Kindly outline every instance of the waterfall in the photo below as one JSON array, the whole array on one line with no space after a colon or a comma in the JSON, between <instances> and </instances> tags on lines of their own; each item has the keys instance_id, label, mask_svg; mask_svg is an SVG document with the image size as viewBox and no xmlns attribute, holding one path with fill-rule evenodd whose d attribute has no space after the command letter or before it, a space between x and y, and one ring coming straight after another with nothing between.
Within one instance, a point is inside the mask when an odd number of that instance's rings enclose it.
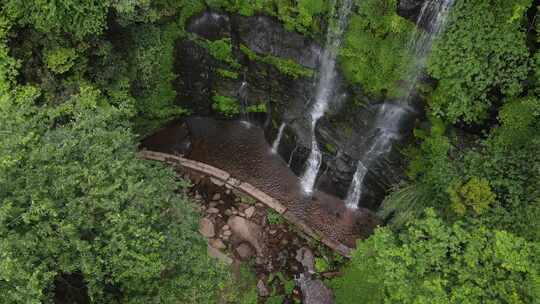
<instances>
[{"instance_id":1,"label":"waterfall","mask_svg":"<svg viewBox=\"0 0 540 304\"><path fill-rule=\"evenodd\" d=\"M357 203L361 196L362 192L362 188L353 186L349 188L347 196L345 202L346 206L353 209L357 207ZM356 171L353 177L352 184L355 185L361 185L368 170L360 160L357 165Z\"/></svg>"},{"instance_id":2,"label":"waterfall","mask_svg":"<svg viewBox=\"0 0 540 304\"><path fill-rule=\"evenodd\" d=\"M449 10L453 4L454 0L438 0L434 1L426 1L422 7L415 26L418 28L424 27L426 31L419 31L413 35L409 41L408 48L414 55L414 60L410 68L407 94L403 102L409 102L412 96L414 89L422 70L425 66L428 55L431 49L434 38L438 36L445 25Z\"/></svg>"},{"instance_id":3,"label":"waterfall","mask_svg":"<svg viewBox=\"0 0 540 304\"><path fill-rule=\"evenodd\" d=\"M417 82L421 72L425 65L427 57L431 49L433 39L440 33L444 26L448 12L453 3L453 0L439 0L435 1L426 1L423 5L416 23L418 28L423 25L426 30L411 36L409 41L408 48L414 55L414 61L411 65L409 75L408 88L405 97L402 98L400 105L385 103L381 106L377 114L375 125L376 136L366 153L363 154L357 164L357 168L347 194L345 201L347 206L351 208L356 208L363 192L364 182L370 163L382 157L390 152L392 147L392 141L400 139L399 126L400 122L410 110L408 105L412 97Z\"/></svg>"},{"instance_id":4,"label":"waterfall","mask_svg":"<svg viewBox=\"0 0 540 304\"><path fill-rule=\"evenodd\" d=\"M277 136L272 145L272 150L271 148L272 153L276 154L278 151L279 146L281 139L283 135L283 132L286 126L285 122L284 124L283 122L279 128Z\"/></svg>"},{"instance_id":5,"label":"waterfall","mask_svg":"<svg viewBox=\"0 0 540 304\"><path fill-rule=\"evenodd\" d=\"M237 93L239 101L240 101L240 118L241 122L249 126L251 125L250 120L248 108L248 84L246 81L242 81Z\"/></svg>"},{"instance_id":6,"label":"waterfall","mask_svg":"<svg viewBox=\"0 0 540 304\"><path fill-rule=\"evenodd\" d=\"M311 149L301 181L302 188L307 195L312 193L322 160L322 155L316 139L316 125L318 121L325 113L329 104L334 98L336 86L336 78L337 74L336 67L336 59L341 43L342 36L346 28L348 16L351 10L352 4L352 0L343 0L336 12L336 1L332 1L331 5L332 9L329 20L338 20L330 25L327 31L325 48L320 59L318 78L316 86L314 102L311 107L309 115L311 120Z\"/></svg>"}]
</instances>

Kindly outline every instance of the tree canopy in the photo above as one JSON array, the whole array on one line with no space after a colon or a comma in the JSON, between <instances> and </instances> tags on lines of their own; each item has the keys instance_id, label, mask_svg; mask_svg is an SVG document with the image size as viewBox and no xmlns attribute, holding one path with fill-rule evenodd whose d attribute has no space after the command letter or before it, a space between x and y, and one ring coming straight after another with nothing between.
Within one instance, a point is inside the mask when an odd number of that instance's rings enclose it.
<instances>
[{"instance_id":1,"label":"tree canopy","mask_svg":"<svg viewBox=\"0 0 540 304\"><path fill-rule=\"evenodd\" d=\"M434 210L428 209L425 218L414 221L402 233L393 233L389 228L380 228L366 241L360 243L343 277L333 281L337 303L533 303L537 303L540 292L538 258L538 247L517 236L504 231L491 230L481 226L468 228L461 222L457 222L450 226L435 216Z\"/></svg>"}]
</instances>

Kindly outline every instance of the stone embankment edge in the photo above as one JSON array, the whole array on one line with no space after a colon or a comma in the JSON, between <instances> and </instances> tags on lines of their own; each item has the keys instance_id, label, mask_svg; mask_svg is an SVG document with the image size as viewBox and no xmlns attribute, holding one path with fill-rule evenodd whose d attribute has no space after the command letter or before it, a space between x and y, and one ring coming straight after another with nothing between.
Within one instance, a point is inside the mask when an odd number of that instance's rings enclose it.
<instances>
[{"instance_id":1,"label":"stone embankment edge","mask_svg":"<svg viewBox=\"0 0 540 304\"><path fill-rule=\"evenodd\" d=\"M238 190L253 198L282 215L288 221L296 226L307 235L321 242L338 253L346 257L351 257L352 249L341 243L330 239L326 237L321 233L311 228L303 221L296 216L277 200L250 184L239 180L231 176L228 172L201 162L188 159L180 156L159 152L147 150L140 150L138 156L143 159L158 161L173 165L177 165L217 179L230 187Z\"/></svg>"}]
</instances>

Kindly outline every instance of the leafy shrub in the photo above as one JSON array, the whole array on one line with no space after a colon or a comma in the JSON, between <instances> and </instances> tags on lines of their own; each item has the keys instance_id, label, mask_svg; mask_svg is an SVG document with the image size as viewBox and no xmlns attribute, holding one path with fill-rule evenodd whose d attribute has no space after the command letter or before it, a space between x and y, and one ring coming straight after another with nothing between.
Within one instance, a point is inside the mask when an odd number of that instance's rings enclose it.
<instances>
[{"instance_id":1,"label":"leafy shrub","mask_svg":"<svg viewBox=\"0 0 540 304\"><path fill-rule=\"evenodd\" d=\"M267 112L266 104L262 103L254 105L251 105L246 108L246 112L253 113L263 113Z\"/></svg>"},{"instance_id":2,"label":"leafy shrub","mask_svg":"<svg viewBox=\"0 0 540 304\"><path fill-rule=\"evenodd\" d=\"M70 70L73 66L75 62L74 62L77 58L77 53L75 49L69 48L63 48L59 47L61 48L56 48L52 50L45 52L45 60L47 65L49 69L58 74L62 74Z\"/></svg>"},{"instance_id":3,"label":"leafy shrub","mask_svg":"<svg viewBox=\"0 0 540 304\"><path fill-rule=\"evenodd\" d=\"M6 19L2 16L0 16L0 95L7 96L7 92L10 90L15 80L15 76L16 76L18 72L17 70L20 64L18 61L9 55L9 49L7 45L8 33L11 28L12 24Z\"/></svg>"},{"instance_id":4,"label":"leafy shrub","mask_svg":"<svg viewBox=\"0 0 540 304\"><path fill-rule=\"evenodd\" d=\"M223 39L212 41L206 41L204 45L212 56L217 59L221 61L225 62L229 64L234 68L238 68L241 66L234 57L232 50L231 39L229 38L223 38Z\"/></svg>"},{"instance_id":5,"label":"leafy shrub","mask_svg":"<svg viewBox=\"0 0 540 304\"><path fill-rule=\"evenodd\" d=\"M397 15L397 0L360 0L356 2L358 9L350 18L344 41L344 46L340 53L340 61L345 77L352 83L360 84L367 93L376 96L387 95L392 97L401 96L403 92L398 82L406 78L411 60L411 55L407 47L407 42L414 30L414 24L407 20Z\"/></svg>"},{"instance_id":6,"label":"leafy shrub","mask_svg":"<svg viewBox=\"0 0 540 304\"><path fill-rule=\"evenodd\" d=\"M228 303L249 304L257 304L258 296L257 282L257 278L254 272L250 269L249 264L242 263L240 266L239 276L225 283L222 294L222 298Z\"/></svg>"},{"instance_id":7,"label":"leafy shrub","mask_svg":"<svg viewBox=\"0 0 540 304\"><path fill-rule=\"evenodd\" d=\"M330 268L330 266L326 260L326 259L318 257L316 258L315 259L315 270L318 272L324 272L329 270Z\"/></svg>"},{"instance_id":8,"label":"leafy shrub","mask_svg":"<svg viewBox=\"0 0 540 304\"><path fill-rule=\"evenodd\" d=\"M290 76L294 78L303 77L312 77L314 73L313 70L302 66L294 61L290 59L284 59L269 55L265 55L261 60L262 61L269 64L274 66L280 73Z\"/></svg>"},{"instance_id":9,"label":"leafy shrub","mask_svg":"<svg viewBox=\"0 0 540 304\"><path fill-rule=\"evenodd\" d=\"M72 34L76 38L81 39L93 34L101 34L106 25L106 18L109 6L109 1L81 1L77 0L55 1L43 1L33 2L13 0L3 1L3 9L6 16L11 16L13 20L17 20L22 25L30 25L39 31L50 34L56 34L60 35L66 33Z\"/></svg>"},{"instance_id":10,"label":"leafy shrub","mask_svg":"<svg viewBox=\"0 0 540 304\"><path fill-rule=\"evenodd\" d=\"M270 55L259 55L254 52L245 45L241 45L240 50L252 61L258 61L266 63L275 67L281 73L295 78L302 77L311 77L314 75L314 71L301 65L290 59L286 59L280 58Z\"/></svg>"},{"instance_id":11,"label":"leafy shrub","mask_svg":"<svg viewBox=\"0 0 540 304\"><path fill-rule=\"evenodd\" d=\"M0 134L0 220L0 281L3 303L32 303L51 302L54 295L56 281L68 281L73 274L82 276L89 298L98 303L210 303L217 295L217 285L227 277L206 254L206 243L197 231L197 216L191 204L178 188L173 171L137 158L134 136L129 130L127 120L132 113L123 107L114 107L101 98L100 92L90 87L82 87L79 94L73 96L66 102L54 107L35 106L40 91L30 87L23 87L10 99L0 98Z\"/></svg>"},{"instance_id":12,"label":"leafy shrub","mask_svg":"<svg viewBox=\"0 0 540 304\"><path fill-rule=\"evenodd\" d=\"M498 96L515 97L523 91L522 82L526 79L529 72L529 56L526 44L526 34L523 28L523 21L527 10L532 2L527 0L503 0L483 1L465 0L456 2L450 14L447 29L434 45L428 65L428 72L439 81L430 104L434 113L453 122L460 120L469 123L479 122L487 117L487 111L494 101L501 98Z\"/></svg>"},{"instance_id":13,"label":"leafy shrub","mask_svg":"<svg viewBox=\"0 0 540 304\"><path fill-rule=\"evenodd\" d=\"M394 234L387 228L379 228L369 239L359 242L350 264L346 267L343 277L332 280L337 303L478 303L497 302L533 303L540 290L538 283L538 266L535 261L533 244L504 231L491 230L476 226L469 228L458 222L450 226L435 216L434 210L428 210L425 218L415 221L402 233Z\"/></svg>"},{"instance_id":14,"label":"leafy shrub","mask_svg":"<svg viewBox=\"0 0 540 304\"><path fill-rule=\"evenodd\" d=\"M298 4L298 14L299 22L302 26L306 28L310 28L314 20L313 20L315 16L320 15L325 11L325 0L299 0L297 6Z\"/></svg>"},{"instance_id":15,"label":"leafy shrub","mask_svg":"<svg viewBox=\"0 0 540 304\"><path fill-rule=\"evenodd\" d=\"M509 102L504 105L499 115L500 126L493 129L489 137L482 143L481 148L466 152L464 159L464 167L467 176L475 176L488 180L492 190L496 196L496 200L489 209L479 220L485 225L506 230L530 240L539 240L537 217L540 215L540 207L537 202L540 195L540 156L538 152L540 148L540 135L538 131L540 124L540 101L534 97Z\"/></svg>"},{"instance_id":16,"label":"leafy shrub","mask_svg":"<svg viewBox=\"0 0 540 304\"><path fill-rule=\"evenodd\" d=\"M282 21L286 29L290 31L298 31L305 34L310 35L319 30L318 24L326 12L329 1L325 0L302 0L294 1L272 0L209 0L205 2L212 8L219 9L224 9L231 12L236 12L245 16L250 16L258 12L262 12L274 16Z\"/></svg>"},{"instance_id":17,"label":"leafy shrub","mask_svg":"<svg viewBox=\"0 0 540 304\"><path fill-rule=\"evenodd\" d=\"M176 23L172 22L161 28L151 25L144 25L132 27L131 31L134 41L129 62L132 70L129 74L132 81L132 91L136 100L136 108L138 112L136 119L136 130L142 133L146 133L156 128L173 117L187 112L175 103L177 93L171 82L177 77L174 73L173 61L174 43L183 33Z\"/></svg>"},{"instance_id":18,"label":"leafy shrub","mask_svg":"<svg viewBox=\"0 0 540 304\"><path fill-rule=\"evenodd\" d=\"M438 208L445 208L449 203L449 199L446 191L450 185L459 180L458 169L450 157L450 155L454 150L451 141L446 135L446 128L442 120L431 117L432 124L429 134L425 134L415 129L415 134L418 138L423 140L417 151L412 151L413 156L410 162L407 172L407 176L423 186L415 187L415 191L421 191L425 193L418 193L410 198L418 198L422 201L426 202L426 198L430 202L429 206L438 206Z\"/></svg>"},{"instance_id":19,"label":"leafy shrub","mask_svg":"<svg viewBox=\"0 0 540 304\"><path fill-rule=\"evenodd\" d=\"M284 219L282 215L272 209L269 209L267 213L267 219L269 224L274 225L278 225L284 223Z\"/></svg>"},{"instance_id":20,"label":"leafy shrub","mask_svg":"<svg viewBox=\"0 0 540 304\"><path fill-rule=\"evenodd\" d=\"M495 194L492 192L488 180L473 177L466 184L455 184L450 187L448 191L450 196L451 204L452 209L459 215L465 215L468 206L477 214L483 213L496 199Z\"/></svg>"},{"instance_id":21,"label":"leafy shrub","mask_svg":"<svg viewBox=\"0 0 540 304\"><path fill-rule=\"evenodd\" d=\"M240 113L240 106L237 100L231 97L220 95L215 95L211 98L213 99L213 103L212 107L213 109L227 117L232 117Z\"/></svg>"},{"instance_id":22,"label":"leafy shrub","mask_svg":"<svg viewBox=\"0 0 540 304\"><path fill-rule=\"evenodd\" d=\"M115 10L118 17L118 22L125 26L134 24L135 23L151 23L179 14L182 24L191 16L205 9L204 1L200 0L180 1L172 1L162 0L150 1L139 0L135 1L112 1L111 5Z\"/></svg>"},{"instance_id":23,"label":"leafy shrub","mask_svg":"<svg viewBox=\"0 0 540 304\"><path fill-rule=\"evenodd\" d=\"M218 74L223 77L228 78L234 79L238 79L239 76L237 72L230 71L225 69L222 69L218 68L217 71Z\"/></svg>"}]
</instances>

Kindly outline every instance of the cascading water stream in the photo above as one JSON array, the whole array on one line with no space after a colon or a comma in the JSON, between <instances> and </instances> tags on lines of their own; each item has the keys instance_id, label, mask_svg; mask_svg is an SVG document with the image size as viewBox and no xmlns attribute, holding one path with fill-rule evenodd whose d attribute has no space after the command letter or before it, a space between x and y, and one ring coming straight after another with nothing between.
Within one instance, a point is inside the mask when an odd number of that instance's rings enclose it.
<instances>
[{"instance_id":1,"label":"cascading water stream","mask_svg":"<svg viewBox=\"0 0 540 304\"><path fill-rule=\"evenodd\" d=\"M336 1L332 1L332 11L329 19L338 21L329 26L326 36L326 45L321 57L314 101L310 111L311 127L311 149L301 181L301 185L304 192L308 195L312 193L322 160L322 155L316 139L316 125L319 119L323 116L327 109L329 104L334 98L336 86L336 78L337 74L336 67L336 58L341 42L342 37L347 24L347 20L352 6L352 0L342 0L340 5L336 12Z\"/></svg>"},{"instance_id":2,"label":"cascading water stream","mask_svg":"<svg viewBox=\"0 0 540 304\"><path fill-rule=\"evenodd\" d=\"M425 65L427 56L431 49L434 38L440 33L444 26L448 12L453 3L453 0L440 0L436 1L426 1L423 5L416 23L418 28L424 26L425 30L413 35L409 41L408 47L414 55L415 60L410 68L408 86L405 97L401 101L402 107L396 108L404 111L398 110L385 104L382 105L377 115L375 127L380 131L368 150L357 163L357 168L347 194L345 201L347 206L351 208L357 208L360 199L363 191L364 179L368 171L368 167L371 162L390 152L392 141L400 138L396 125L400 120L401 115L406 115L406 110L411 99L420 74Z\"/></svg>"},{"instance_id":3,"label":"cascading water stream","mask_svg":"<svg viewBox=\"0 0 540 304\"><path fill-rule=\"evenodd\" d=\"M449 10L453 4L454 0L439 0L435 1L426 1L423 5L417 19L416 26L418 29L422 27L426 30L422 31L419 31L413 35L409 41L408 49L412 51L415 59L409 69L409 73L410 77L408 81L408 86L406 96L403 101L408 103L410 100L419 76L426 63L427 57L431 50L434 38L436 38L444 28Z\"/></svg>"},{"instance_id":4,"label":"cascading water stream","mask_svg":"<svg viewBox=\"0 0 540 304\"><path fill-rule=\"evenodd\" d=\"M350 187L348 191L345 203L347 207L353 209L357 207L357 203L361 197L362 191L362 187ZM366 175L368 170L360 160L357 164L357 168L355 173L353 177L352 184L357 185L361 185Z\"/></svg>"},{"instance_id":5,"label":"cascading water stream","mask_svg":"<svg viewBox=\"0 0 540 304\"><path fill-rule=\"evenodd\" d=\"M237 93L239 101L240 101L240 116L241 122L248 126L250 126L251 125L248 108L248 84L246 81L242 81Z\"/></svg>"},{"instance_id":6,"label":"cascading water stream","mask_svg":"<svg viewBox=\"0 0 540 304\"><path fill-rule=\"evenodd\" d=\"M278 151L279 145L283 135L283 132L286 126L286 123L282 123L279 128L277 136L272 145L272 150L271 148L272 153L276 154Z\"/></svg>"}]
</instances>

